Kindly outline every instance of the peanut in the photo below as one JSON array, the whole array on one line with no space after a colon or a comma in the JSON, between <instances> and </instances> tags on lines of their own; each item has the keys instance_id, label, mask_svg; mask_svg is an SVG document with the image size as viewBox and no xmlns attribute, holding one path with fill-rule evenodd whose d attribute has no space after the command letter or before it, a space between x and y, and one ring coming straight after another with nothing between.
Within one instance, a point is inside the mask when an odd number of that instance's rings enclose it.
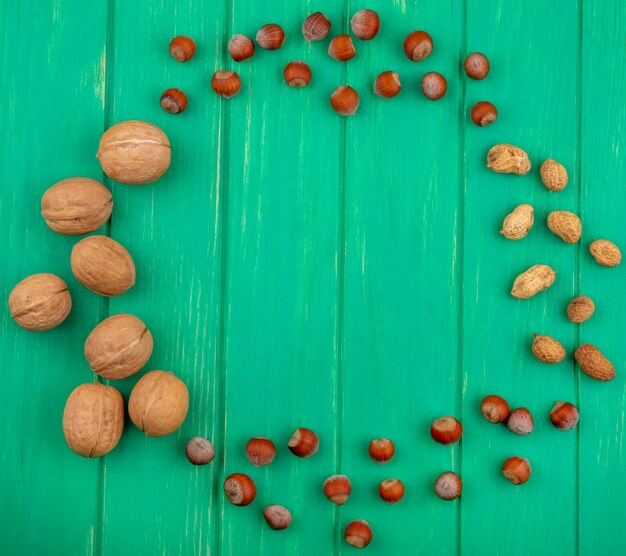
<instances>
[{"instance_id":1,"label":"peanut","mask_svg":"<svg viewBox=\"0 0 626 556\"><path fill-rule=\"evenodd\" d=\"M488 162L487 167L498 173L510 173L520 175L525 175L531 170L531 163L526 152L518 147L508 144L498 144L491 148L488 154Z\"/></svg>"},{"instance_id":2,"label":"peanut","mask_svg":"<svg viewBox=\"0 0 626 556\"><path fill-rule=\"evenodd\" d=\"M581 344L576 350L574 356L580 367L587 375L597 380L607 382L613 379L616 375L615 369L609 360L602 354L600 350L591 344Z\"/></svg>"},{"instance_id":3,"label":"peanut","mask_svg":"<svg viewBox=\"0 0 626 556\"><path fill-rule=\"evenodd\" d=\"M519 240L526 236L534 224L534 210L532 206L527 204L520 204L510 214L505 217L500 233L510 240Z\"/></svg>"},{"instance_id":4,"label":"peanut","mask_svg":"<svg viewBox=\"0 0 626 556\"><path fill-rule=\"evenodd\" d=\"M547 222L548 228L565 242L569 244L574 244L580 239L582 232L582 225L578 216L573 213L566 211L554 211L549 214Z\"/></svg>"},{"instance_id":5,"label":"peanut","mask_svg":"<svg viewBox=\"0 0 626 556\"><path fill-rule=\"evenodd\" d=\"M540 264L533 266L523 273L518 276L515 280L512 288L511 295L519 299L527 299L548 288L553 284L557 273L549 266Z\"/></svg>"}]
</instances>

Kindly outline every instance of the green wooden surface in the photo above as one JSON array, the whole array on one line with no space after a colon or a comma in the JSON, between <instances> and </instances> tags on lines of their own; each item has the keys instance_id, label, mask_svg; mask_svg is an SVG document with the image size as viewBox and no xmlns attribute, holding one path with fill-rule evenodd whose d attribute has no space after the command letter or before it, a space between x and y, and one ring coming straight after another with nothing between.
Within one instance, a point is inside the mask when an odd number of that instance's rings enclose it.
<instances>
[{"instance_id":1,"label":"green wooden surface","mask_svg":"<svg viewBox=\"0 0 626 556\"><path fill-rule=\"evenodd\" d=\"M624 344L624 270L597 267L587 252L591 240L607 236L625 249L626 9L620 0L491 0L294 2L227 0L181 1L0 2L2 108L0 112L2 298L20 279L33 272L56 272L68 282L75 304L68 321L53 331L33 335L17 327L3 306L1 325L3 421L0 427L0 554L142 554L287 555L351 554L342 530L351 519L366 518L375 531L369 554L626 554L620 506L626 495ZM118 448L99 461L80 458L67 449L60 426L65 398L78 383L95 380L82 354L83 341L98 321L115 312L134 312L152 329L156 347L147 368L171 369L188 383L191 409L182 429L167 438L147 438L128 421ZM76 174L103 180L115 196L113 218L102 230L129 248L137 267L137 285L121 297L105 301L81 287L70 274L69 254L76 239L52 234L39 215L39 197L52 183ZM172 167L159 182L141 188L115 184L103 176L95 155L100 135L109 125L133 117L160 125L172 141ZM356 42L357 58L344 65L326 56L327 42L306 44L298 29L308 13L322 9L334 23L331 35L347 29L351 14L364 6L378 10L383 20L380 35L371 43ZM532 331L559 337L570 354L580 341L596 343L614 363L619 374L611 384L596 383L580 373L571 360L548 368L530 355ZM535 433L520 438L483 420L478 410L481 397L495 392L535 413ZM285 26L288 41L277 53L261 50L246 64L234 64L224 49L231 33L250 34L271 20ZM536 168L525 177L495 175L484 168L487 149L499 141L526 148ZM521 302L508 295L514 276L534 263L550 264L558 271L556 285L536 298ZM567 246L547 230L544 219L557 208L581 213L584 235L579 245ZM248 508L233 508L222 495L223 478L237 470L249 473L257 483L258 499ZM518 203L534 205L536 225L525 240L510 243L498 233L502 218ZM433 417L454 413L465 425L463 441L452 448L434 444L427 432ZM436 44L433 55L420 65L409 62L400 50L404 35L417 27L430 31ZM280 450L272 466L255 470L244 458L245 441L254 434L272 437ZM344 82L361 92L361 108L353 119L340 119L329 108L328 94ZM300 461L285 449L290 433L299 425L314 428L321 438L319 454ZM565 163L571 182L564 192L551 194L539 183L538 166L548 156ZM193 468L184 457L185 440L197 433L214 440L218 456L207 468ZM237 68L243 80L243 92L228 102L210 91L210 75L221 68ZM575 432L556 432L546 415L559 398L580 406L581 422ZM339 471L353 478L353 495L344 507L333 506L320 491L324 478ZM516 453L530 458L534 472L528 484L514 488L500 474L501 461ZM445 469L460 472L465 486L461 500L445 503L431 492L434 479ZM309 60L315 76L307 90L288 89L282 81L282 67L291 59ZM489 55L493 71L484 82L470 82L460 70L465 53L478 50ZM390 68L401 73L404 91L386 102L370 93L374 76ZM579 292L596 300L596 315L577 327L565 319L566 302ZM448 77L448 96L435 104L419 94L419 78L434 69ZM263 523L262 508L272 502L287 505L295 517L291 529L274 533ZM398 455L388 466L377 466L367 456L367 442L378 435L394 438ZM160 111L158 95L172 85L187 90L189 109L177 118ZM484 130L472 125L466 113L474 102L487 98L499 107L499 121ZM191 63L177 64L166 51L175 34L195 36L199 50ZM377 484L388 476L403 479L407 497L394 508L378 500ZM139 376L113 383L126 398Z\"/></svg>"}]
</instances>

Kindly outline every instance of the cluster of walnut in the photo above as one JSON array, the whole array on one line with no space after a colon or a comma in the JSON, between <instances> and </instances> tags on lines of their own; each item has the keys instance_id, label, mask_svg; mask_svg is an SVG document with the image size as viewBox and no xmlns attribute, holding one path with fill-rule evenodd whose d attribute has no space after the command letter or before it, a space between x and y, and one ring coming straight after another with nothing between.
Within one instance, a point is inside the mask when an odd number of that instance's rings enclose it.
<instances>
[{"instance_id":1,"label":"cluster of walnut","mask_svg":"<svg viewBox=\"0 0 626 556\"><path fill-rule=\"evenodd\" d=\"M63 417L63 430L67 443L74 452L85 457L99 457L111 451L121 438L124 422L124 400L116 388L96 382L79 385L68 397ZM113 126L102 135L97 155L105 173L116 182L135 185L153 182L163 175L170 165L170 143L164 132L154 125L139 121L126 121ZM152 354L153 340L151 333L140 319L130 314L117 314L105 319L92 330L85 342L84 353L91 370L105 380L119 380L132 376L145 366ZM81 176L62 180L48 189L41 199L42 216L50 229L60 234L73 236L95 232L110 219L114 204L111 191L98 181ZM182 425L188 411L188 392L184 383L171 372L154 370L145 374L133 388L128 403L128 412L133 423L148 436L162 436L172 433ZM73 275L79 283L96 294L108 297L121 295L135 284L136 270L131 254L120 244L106 235L91 235L77 242L72 249L70 264ZM41 273L28 276L15 286L8 299L11 315L19 326L30 331L45 331L60 325L68 316L72 307L72 299L66 282L55 274Z\"/></svg>"},{"instance_id":2,"label":"cluster of walnut","mask_svg":"<svg viewBox=\"0 0 626 556\"><path fill-rule=\"evenodd\" d=\"M527 153L518 147L507 144L499 144L490 149L487 159L487 166L495 172L524 175L530 171L531 163ZM531 267L516 278L510 294L519 299L527 299L552 286L557 274L550 266L539 264ZM611 381L615 376L615 370L609 360L592 344L581 344L573 355L582 370L591 377L601 381ZM576 244L582 237L582 223L577 215L569 211L557 210L550 213L547 219L547 225L550 231L568 244ZM520 240L528 234L534 223L534 208L527 203L517 206L504 220L501 232L508 240ZM566 353L561 343L550 336L536 335L532 345L532 352L538 360L550 364L559 363L565 359ZM549 158L541 164L540 173L543 184L550 192L561 191L568 185L568 173L563 165ZM621 263L621 252L615 244L604 238L592 242L589 247L589 251L598 264L607 267L615 267ZM574 323L582 323L591 317L595 309L595 305L589 297L580 295L572 300L567 309L568 319Z\"/></svg>"}]
</instances>

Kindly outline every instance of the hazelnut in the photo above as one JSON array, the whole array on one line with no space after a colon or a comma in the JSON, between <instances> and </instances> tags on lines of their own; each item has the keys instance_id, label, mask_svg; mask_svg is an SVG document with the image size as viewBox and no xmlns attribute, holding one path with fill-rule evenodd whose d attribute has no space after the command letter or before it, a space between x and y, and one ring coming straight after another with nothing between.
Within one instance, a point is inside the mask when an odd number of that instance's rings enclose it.
<instances>
[{"instance_id":1,"label":"hazelnut","mask_svg":"<svg viewBox=\"0 0 626 556\"><path fill-rule=\"evenodd\" d=\"M288 443L288 447L291 452L298 457L307 458L313 455L318 451L319 445L319 440L317 435L312 430L305 428L298 428L291 437Z\"/></svg>"},{"instance_id":2,"label":"hazelnut","mask_svg":"<svg viewBox=\"0 0 626 556\"><path fill-rule=\"evenodd\" d=\"M568 175L567 171L563 165L552 159L548 159L543 162L540 168L540 173L542 181L547 189L552 192L564 190L568 183Z\"/></svg>"},{"instance_id":3,"label":"hazelnut","mask_svg":"<svg viewBox=\"0 0 626 556\"><path fill-rule=\"evenodd\" d=\"M379 486L379 495L385 503L395 504L403 498L405 493L405 488L402 482L397 479L386 479L381 482Z\"/></svg>"},{"instance_id":4,"label":"hazelnut","mask_svg":"<svg viewBox=\"0 0 626 556\"><path fill-rule=\"evenodd\" d=\"M255 52L255 45L251 38L242 34L236 34L229 40L228 47L229 53L232 59L237 62L242 62L251 58Z\"/></svg>"},{"instance_id":5,"label":"hazelnut","mask_svg":"<svg viewBox=\"0 0 626 556\"><path fill-rule=\"evenodd\" d=\"M400 93L401 89L400 77L397 73L390 71L386 71L377 76L374 86L374 90L375 94L382 98L390 98L394 97Z\"/></svg>"},{"instance_id":6,"label":"hazelnut","mask_svg":"<svg viewBox=\"0 0 626 556\"><path fill-rule=\"evenodd\" d=\"M76 279L84 286L96 294L108 297L119 295L125 292L135 284L135 267L132 257L124 247L114 240L106 236L95 235L84 238L73 247L70 260L72 271Z\"/></svg>"},{"instance_id":7,"label":"hazelnut","mask_svg":"<svg viewBox=\"0 0 626 556\"><path fill-rule=\"evenodd\" d=\"M274 530L282 530L288 528L292 521L292 516L288 509L283 506L275 504L267 507L263 513L265 519L270 528Z\"/></svg>"},{"instance_id":8,"label":"hazelnut","mask_svg":"<svg viewBox=\"0 0 626 556\"><path fill-rule=\"evenodd\" d=\"M141 320L131 314L118 314L107 318L97 325L87 337L84 348L85 357L89 363L91 370L106 379L121 379L129 377L139 371L147 362L152 354L153 346L153 339L150 332Z\"/></svg>"},{"instance_id":9,"label":"hazelnut","mask_svg":"<svg viewBox=\"0 0 626 556\"><path fill-rule=\"evenodd\" d=\"M461 424L458 420L451 416L445 416L435 420L431 426L431 437L438 443L446 445L456 443L461 437L463 433L463 429Z\"/></svg>"},{"instance_id":10,"label":"hazelnut","mask_svg":"<svg viewBox=\"0 0 626 556\"><path fill-rule=\"evenodd\" d=\"M179 62L186 62L194 56L196 49L195 41L187 36L177 36L171 40L169 48L170 53L174 59L175 59Z\"/></svg>"},{"instance_id":11,"label":"hazelnut","mask_svg":"<svg viewBox=\"0 0 626 556\"><path fill-rule=\"evenodd\" d=\"M241 86L241 81L237 73L233 71L216 71L211 80L211 85L214 92L223 98L228 99L232 98L240 92Z\"/></svg>"},{"instance_id":12,"label":"hazelnut","mask_svg":"<svg viewBox=\"0 0 626 556\"><path fill-rule=\"evenodd\" d=\"M214 459L215 453L215 449L212 443L204 437L192 437L187 443L185 449L186 456L191 463L195 465L205 465L209 463Z\"/></svg>"},{"instance_id":13,"label":"hazelnut","mask_svg":"<svg viewBox=\"0 0 626 556\"><path fill-rule=\"evenodd\" d=\"M447 82L444 76L436 72L428 72L423 76L421 83L421 88L424 96L430 100L438 100L444 97L447 91Z\"/></svg>"},{"instance_id":14,"label":"hazelnut","mask_svg":"<svg viewBox=\"0 0 626 556\"><path fill-rule=\"evenodd\" d=\"M76 177L62 180L49 188L41 198L41 213L46 223L52 231L65 235L79 235L95 231L103 225L110 217L113 207L112 193L103 185L95 180L87 178Z\"/></svg>"},{"instance_id":15,"label":"hazelnut","mask_svg":"<svg viewBox=\"0 0 626 556\"><path fill-rule=\"evenodd\" d=\"M276 50L281 48L285 40L285 34L282 28L277 24L271 23L265 25L257 32L256 41L262 48L269 50Z\"/></svg>"},{"instance_id":16,"label":"hazelnut","mask_svg":"<svg viewBox=\"0 0 626 556\"><path fill-rule=\"evenodd\" d=\"M186 93L180 89L176 88L170 88L163 92L160 99L160 105L163 110L174 115L182 112L187 108L188 100Z\"/></svg>"},{"instance_id":17,"label":"hazelnut","mask_svg":"<svg viewBox=\"0 0 626 556\"><path fill-rule=\"evenodd\" d=\"M424 31L418 30L409 33L405 39L403 47L406 55L409 59L415 62L419 62L424 60L432 53L433 45L432 37Z\"/></svg>"},{"instance_id":18,"label":"hazelnut","mask_svg":"<svg viewBox=\"0 0 626 556\"><path fill-rule=\"evenodd\" d=\"M532 345L532 354L540 361L549 364L554 364L559 363L564 360L566 353L562 344L555 339L548 336L533 334L534 338Z\"/></svg>"},{"instance_id":19,"label":"hazelnut","mask_svg":"<svg viewBox=\"0 0 626 556\"><path fill-rule=\"evenodd\" d=\"M228 500L234 505L239 506L247 506L253 501L256 495L256 487L254 481L247 475L240 473L235 473L227 477L224 483L224 491Z\"/></svg>"},{"instance_id":20,"label":"hazelnut","mask_svg":"<svg viewBox=\"0 0 626 556\"><path fill-rule=\"evenodd\" d=\"M283 73L285 82L291 87L306 87L310 82L312 75L309 65L302 61L293 61L286 65Z\"/></svg>"},{"instance_id":21,"label":"hazelnut","mask_svg":"<svg viewBox=\"0 0 626 556\"><path fill-rule=\"evenodd\" d=\"M395 448L393 443L390 439L382 438L371 440L369 447L369 455L373 461L383 464L391 460L395 452Z\"/></svg>"},{"instance_id":22,"label":"hazelnut","mask_svg":"<svg viewBox=\"0 0 626 556\"><path fill-rule=\"evenodd\" d=\"M334 59L338 61L347 61L351 59L357 54L351 37L346 34L342 34L333 38L329 45L328 54Z\"/></svg>"},{"instance_id":23,"label":"hazelnut","mask_svg":"<svg viewBox=\"0 0 626 556\"><path fill-rule=\"evenodd\" d=\"M324 39L328 34L331 27L331 23L322 12L315 12L307 17L302 26L302 30L305 40L310 42L313 41L318 41Z\"/></svg>"},{"instance_id":24,"label":"hazelnut","mask_svg":"<svg viewBox=\"0 0 626 556\"><path fill-rule=\"evenodd\" d=\"M368 9L362 9L354 14L351 20L351 28L354 35L359 39L367 41L373 39L378 34L380 27L380 20L379 16L375 11Z\"/></svg>"},{"instance_id":25,"label":"hazelnut","mask_svg":"<svg viewBox=\"0 0 626 556\"><path fill-rule=\"evenodd\" d=\"M187 414L189 398L187 388L184 383L171 372L154 370L145 374L136 384L131 392L128 404L128 413L133 423L148 436L165 436L177 430L182 424Z\"/></svg>"},{"instance_id":26,"label":"hazelnut","mask_svg":"<svg viewBox=\"0 0 626 556\"><path fill-rule=\"evenodd\" d=\"M343 85L345 86L340 86L331 94L330 99L331 106L339 115L346 116L353 116L356 112L359 106L359 97L357 92L351 86Z\"/></svg>"},{"instance_id":27,"label":"hazelnut","mask_svg":"<svg viewBox=\"0 0 626 556\"><path fill-rule=\"evenodd\" d=\"M356 520L348 524L345 530L345 539L348 544L357 548L364 548L372 541L372 532L371 528L367 522L363 520Z\"/></svg>"},{"instance_id":28,"label":"hazelnut","mask_svg":"<svg viewBox=\"0 0 626 556\"><path fill-rule=\"evenodd\" d=\"M458 474L451 472L443 472L438 478L435 483L435 491L438 497L448 501L456 499L461 495L462 489L462 481Z\"/></svg>"},{"instance_id":29,"label":"hazelnut","mask_svg":"<svg viewBox=\"0 0 626 556\"><path fill-rule=\"evenodd\" d=\"M471 79L478 80L482 80L488 75L490 68L489 62L486 56L481 53L476 52L468 55L464 63L464 68L466 73Z\"/></svg>"},{"instance_id":30,"label":"hazelnut","mask_svg":"<svg viewBox=\"0 0 626 556\"><path fill-rule=\"evenodd\" d=\"M39 332L51 329L62 323L70 313L72 306L72 300L66 284L60 277L49 273L40 273L26 277L17 284L10 293L8 302L11 316L19 326L26 330Z\"/></svg>"},{"instance_id":31,"label":"hazelnut","mask_svg":"<svg viewBox=\"0 0 626 556\"><path fill-rule=\"evenodd\" d=\"M598 264L607 267L615 267L619 265L621 261L621 253L618 247L613 242L604 239L600 239L592 242L590 246L590 252Z\"/></svg>"},{"instance_id":32,"label":"hazelnut","mask_svg":"<svg viewBox=\"0 0 626 556\"><path fill-rule=\"evenodd\" d=\"M150 183L160 178L169 167L171 158L170 142L164 132L155 125L141 121L131 120L118 123L109 128L102 136L99 145L97 156L105 174L113 180L121 183L135 185Z\"/></svg>"},{"instance_id":33,"label":"hazelnut","mask_svg":"<svg viewBox=\"0 0 626 556\"><path fill-rule=\"evenodd\" d=\"M550 420L555 427L563 431L572 429L577 425L579 418L579 411L574 405L568 402L560 402L560 401L555 404L550 413Z\"/></svg>"},{"instance_id":34,"label":"hazelnut","mask_svg":"<svg viewBox=\"0 0 626 556\"><path fill-rule=\"evenodd\" d=\"M497 109L491 102L485 101L480 101L473 106L471 110L471 118L474 124L478 126L485 127L494 122L497 118Z\"/></svg>"},{"instance_id":35,"label":"hazelnut","mask_svg":"<svg viewBox=\"0 0 626 556\"><path fill-rule=\"evenodd\" d=\"M595 310L595 304L589 297L581 295L576 297L568 304L567 311L568 319L574 323L582 323L589 319L593 314Z\"/></svg>"},{"instance_id":36,"label":"hazelnut","mask_svg":"<svg viewBox=\"0 0 626 556\"><path fill-rule=\"evenodd\" d=\"M264 466L270 464L273 460L276 453L276 449L274 444L270 439L263 437L254 437L249 440L246 446L246 458L256 467Z\"/></svg>"},{"instance_id":37,"label":"hazelnut","mask_svg":"<svg viewBox=\"0 0 626 556\"><path fill-rule=\"evenodd\" d=\"M323 487L324 493L329 500L338 505L343 505L349 497L351 493L351 483L348 477L344 475L334 475L325 480Z\"/></svg>"},{"instance_id":38,"label":"hazelnut","mask_svg":"<svg viewBox=\"0 0 626 556\"><path fill-rule=\"evenodd\" d=\"M481 412L484 418L491 423L500 423L506 420L510 412L510 408L508 402L502 397L495 395L488 395L482 400L481 407Z\"/></svg>"},{"instance_id":39,"label":"hazelnut","mask_svg":"<svg viewBox=\"0 0 626 556\"><path fill-rule=\"evenodd\" d=\"M518 456L514 456L507 459L502 466L502 472L504 476L515 485L523 484L529 479L531 472L531 467L529 461L526 459Z\"/></svg>"},{"instance_id":40,"label":"hazelnut","mask_svg":"<svg viewBox=\"0 0 626 556\"><path fill-rule=\"evenodd\" d=\"M534 422L531 414L527 408L519 408L512 411L509 416L507 422L508 428L514 433L518 435L528 435L534 430Z\"/></svg>"},{"instance_id":41,"label":"hazelnut","mask_svg":"<svg viewBox=\"0 0 626 556\"><path fill-rule=\"evenodd\" d=\"M75 453L88 458L99 457L108 453L117 445L122 433L124 422L124 403L121 394L113 387L94 382L80 385L72 391L66 402L63 417L63 432L68 445Z\"/></svg>"}]
</instances>

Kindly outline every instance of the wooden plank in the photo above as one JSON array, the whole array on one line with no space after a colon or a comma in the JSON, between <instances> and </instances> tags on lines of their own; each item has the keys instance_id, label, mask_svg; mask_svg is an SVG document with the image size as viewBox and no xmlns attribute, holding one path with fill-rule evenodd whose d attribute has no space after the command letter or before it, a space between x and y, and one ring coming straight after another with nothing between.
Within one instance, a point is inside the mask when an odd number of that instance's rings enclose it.
<instances>
[{"instance_id":1,"label":"wooden plank","mask_svg":"<svg viewBox=\"0 0 626 556\"><path fill-rule=\"evenodd\" d=\"M77 175L100 179L101 172L90 145L102 133L104 106L106 2L89 3L70 0L62 3L40 3L36 11L30 3L4 2L0 4L0 34L2 47L0 77L3 88L3 106L0 112L0 164L5 172L0 192L0 210L5 218L0 234L2 247L2 296L4 308L13 285L28 275L40 272L55 272L68 283L74 306L68 319L57 328L41 334L24 331L11 320L8 309L4 309L0 331L0 356L3 362L0 385L3 394L0 457L0 475L2 479L0 534L4 554L34 554L38 553L91 554L97 529L98 460L84 459L70 452L64 439L61 423L66 398L77 385L94 379L85 361L81 347L88 332L100 317L102 303L73 279L68 259L76 238L58 235L49 230L40 215L40 197L46 189L59 180Z\"/></svg>"},{"instance_id":2,"label":"wooden plank","mask_svg":"<svg viewBox=\"0 0 626 556\"><path fill-rule=\"evenodd\" d=\"M626 454L624 450L626 392L624 374L626 359L623 339L624 313L626 306L623 289L625 264L613 269L604 268L595 263L589 252L589 245L594 239L604 238L612 240L624 251L626 247L626 231L623 224L622 212L626 207L626 164L624 160L626 115L626 63L625 59L626 31L626 11L623 3L586 0L582 3L581 51L582 62L581 97L582 101L581 124L581 194L584 237L580 247L580 292L591 297L597 306L592 318L580 326L579 341L596 345L615 365L617 376L611 383L599 383L581 373L580 380L581 417L580 426L579 510L580 554L622 554L626 552L626 538L620 526L616 503L626 497Z\"/></svg>"},{"instance_id":3,"label":"wooden plank","mask_svg":"<svg viewBox=\"0 0 626 556\"><path fill-rule=\"evenodd\" d=\"M577 380L571 355L575 346L575 327L568 322L564 309L576 290L577 248L564 243L547 229L546 218L551 210L562 209L578 212L577 135L579 100L577 96L577 63L578 17L576 3L548 3L537 0L513 3L496 0L468 3L467 52L483 51L491 60L491 73L483 82L467 82L466 110L479 100L491 100L499 109L499 120L484 130L467 123L465 146L466 162L465 239L463 281L464 338L463 343L463 421L467 432L463 441L462 471L465 484L461 514L461 545L464 553L503 554L575 553L576 549L576 499L577 433L554 430L547 416L556 400L577 402ZM517 437L504 426L487 424L479 412L481 397L493 393L503 395L513 407L527 406L535 417L535 431L528 437ZM496 174L485 168L487 151L496 143L512 143L527 150L534 167L525 177ZM554 287L528 300L516 300L509 294L515 276L538 262L550 265L558 272ZM535 208L535 225L527 237L515 243L498 234L504 216L520 203L530 203ZM551 367L539 362L531 355L532 332L551 335L561 341L570 355L565 362ZM550 157L560 160L570 171L570 183L564 192L548 193L539 179L540 162ZM503 461L514 454L529 458L533 469L529 483L516 487L507 482L500 472Z\"/></svg>"},{"instance_id":4,"label":"wooden plank","mask_svg":"<svg viewBox=\"0 0 626 556\"><path fill-rule=\"evenodd\" d=\"M257 498L252 506L240 509L221 499L222 524L221 553L237 555L249 553L284 554L332 553L334 508L322 493L322 482L332 471L337 454L336 420L337 340L337 248L339 219L340 123L328 106L328 89L342 71L326 54L327 42L307 44L301 35L301 23L311 10L307 1L286 7L276 2L255 3L233 0L228 32L255 35L260 26L273 21L284 27L287 39L281 50L271 52L258 48L253 60L239 65L228 59L225 66L241 72L242 94L228 102L230 134L225 238L227 267L224 355L225 395L223 469L217 489L221 489L224 478L234 472L248 473L257 484ZM243 453L248 438L259 435L272 438L277 447L276 460L267 468L254 469ZM320 450L312 459L299 460L286 449L291 432L302 426L315 430L320 438ZM312 66L313 78L307 89L289 89L282 80L283 66L294 59L304 59ZM294 524L286 531L272 532L262 519L263 508L278 502L291 510ZM338 26L340 6L328 1L315 4Z\"/></svg>"},{"instance_id":5,"label":"wooden plank","mask_svg":"<svg viewBox=\"0 0 626 556\"><path fill-rule=\"evenodd\" d=\"M113 184L118 206L110 234L128 248L137 266L137 284L125 295L111 300L110 313L129 312L143 319L154 335L155 349L146 369L170 369L187 383L190 396L189 414L180 431L160 439L145 437L130 421L117 449L106 460L102 553L107 554L208 554L214 544L216 522L215 508L217 464L196 469L186 461L184 450L187 439L198 434L219 443L219 338L221 291L221 221L219 212L224 184L222 161L223 151L222 106L209 89L207 79L219 64L219 45L223 36L224 4L195 3L184 5L154 1L115 3L112 46L115 53L109 109L110 124L129 119L147 120L163 128L172 143L172 168L156 183L140 187ZM160 92L172 86L183 88L189 96L189 108L182 114L173 117L159 108ZM196 38L198 51L191 61L182 65L171 58L167 50L171 37L182 34ZM141 373L119 384L126 397Z\"/></svg>"},{"instance_id":6,"label":"wooden plank","mask_svg":"<svg viewBox=\"0 0 626 556\"><path fill-rule=\"evenodd\" d=\"M341 510L340 537L350 519L366 519L374 530L374 539L368 550L370 554L408 553L449 554L457 551L457 502L447 503L436 498L432 487L440 472L458 470L459 448L436 445L429 436L430 423L439 416L457 414L460 385L458 380L460 261L462 222L459 203L462 184L461 149L463 121L459 118L463 89L457 65L463 42L463 2L425 8L417 1L389 3L380 1L367 4L381 14L381 31L372 42L356 41L357 55L347 68L347 81L361 94L361 105L356 116L347 122L346 163L346 247L344 336L343 341L344 413L342 471L353 479L353 496ZM405 35L416 29L426 29L434 39L433 55L419 64L406 59L402 46ZM400 73L403 89L398 97L384 101L373 94L375 76L388 69ZM448 79L448 94L438 102L428 101L420 91L421 78L427 71L439 71ZM396 457L383 467L370 461L367 450L370 439L389 436L396 445ZM406 486L406 496L397 506L386 505L378 496L378 484L385 478L399 478ZM350 1L349 17L363 5ZM341 539L340 554L348 554L351 548Z\"/></svg>"}]
</instances>

